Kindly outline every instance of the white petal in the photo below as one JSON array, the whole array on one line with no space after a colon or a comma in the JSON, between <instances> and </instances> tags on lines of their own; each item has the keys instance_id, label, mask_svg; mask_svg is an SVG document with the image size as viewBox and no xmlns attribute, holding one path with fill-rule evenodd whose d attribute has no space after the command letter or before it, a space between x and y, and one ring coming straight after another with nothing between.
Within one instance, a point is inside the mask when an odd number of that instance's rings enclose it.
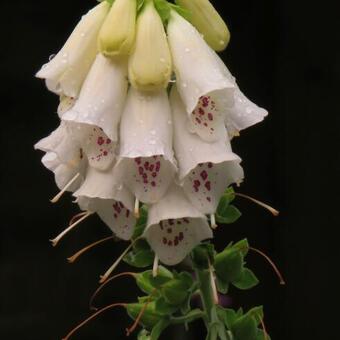
<instances>
[{"instance_id":1,"label":"white petal","mask_svg":"<svg viewBox=\"0 0 340 340\"><path fill-rule=\"evenodd\" d=\"M167 265L174 265L180 262L189 254L192 249L202 241L213 236L210 228L204 215L194 208L185 196L181 188L173 184L163 199L150 207L149 211L147 228L144 235L152 248L158 256L161 262Z\"/></svg>"},{"instance_id":2,"label":"white petal","mask_svg":"<svg viewBox=\"0 0 340 340\"><path fill-rule=\"evenodd\" d=\"M195 207L205 214L215 213L218 203L226 188L233 183L240 183L244 176L242 168L239 164L241 160L237 155L232 152L230 143L225 132L225 137L214 143L209 143L205 142L196 135L189 132L185 127L187 118L184 107L178 94L174 87L171 94L171 103L173 111L174 129L174 146L179 165L179 178L189 199Z\"/></svg>"},{"instance_id":3,"label":"white petal","mask_svg":"<svg viewBox=\"0 0 340 340\"><path fill-rule=\"evenodd\" d=\"M96 199L84 197L79 197L77 202L82 210L87 211L91 211L96 212L103 221L113 232L119 238L124 240L128 240L132 237L136 220L133 214L130 209L126 208L123 203L118 201L112 200Z\"/></svg>"},{"instance_id":4,"label":"white petal","mask_svg":"<svg viewBox=\"0 0 340 340\"><path fill-rule=\"evenodd\" d=\"M99 30L109 10L110 6L107 1L103 1L83 17L59 53L37 73L37 77L46 79L47 87L52 91L58 94L63 94L72 97L77 97L81 88L82 84L97 53L97 38Z\"/></svg>"},{"instance_id":5,"label":"white petal","mask_svg":"<svg viewBox=\"0 0 340 340\"><path fill-rule=\"evenodd\" d=\"M86 79L83 86L78 100L72 109L63 115L63 119L69 121L99 126L112 141L118 141L118 131L117 131L126 97L128 84L127 79L127 68L126 61L122 60L114 60L106 58L100 54L98 54L89 74Z\"/></svg>"},{"instance_id":6,"label":"white petal","mask_svg":"<svg viewBox=\"0 0 340 340\"><path fill-rule=\"evenodd\" d=\"M84 124L69 123L67 126L74 139L78 142L88 159L90 166L103 171L107 170L112 165L116 158L115 151L115 145L109 137L105 134L101 128L95 126Z\"/></svg>"},{"instance_id":7,"label":"white petal","mask_svg":"<svg viewBox=\"0 0 340 340\"><path fill-rule=\"evenodd\" d=\"M235 87L234 98L234 105L231 107L226 107L226 116L225 123L230 137L237 136L239 131L243 130L262 121L269 114L265 109L261 108L254 103L249 100L242 92L237 84L235 79L228 69L226 65L220 60L220 69L229 79L233 83Z\"/></svg>"},{"instance_id":8,"label":"white petal","mask_svg":"<svg viewBox=\"0 0 340 340\"><path fill-rule=\"evenodd\" d=\"M192 25L179 15L173 11L168 26L168 37L174 63L178 90L181 96L188 114L190 117L197 106L201 97L208 96L217 103L219 98L223 99L223 106L233 106L233 99L234 85L230 80L220 69L220 59L214 51L209 47L196 29ZM207 133L203 127L198 128L194 123L195 119L192 116L192 129L196 131L201 137L209 141L217 140L219 137L217 133ZM221 113L224 112L217 107L216 111L208 112L213 115L215 126L224 121L225 116Z\"/></svg>"},{"instance_id":9,"label":"white petal","mask_svg":"<svg viewBox=\"0 0 340 340\"><path fill-rule=\"evenodd\" d=\"M60 97L60 101L57 112L59 117L62 118L65 113L71 109L74 105L76 101L76 99L75 98L62 95Z\"/></svg>"},{"instance_id":10,"label":"white petal","mask_svg":"<svg viewBox=\"0 0 340 340\"><path fill-rule=\"evenodd\" d=\"M114 173L114 169L112 168L106 171L101 171L96 169L92 167L88 167L88 169L84 183L74 195L76 197L82 197L106 199L111 199L119 201L123 203L128 209L132 210L134 205L134 198L130 192L121 184L117 182L117 178Z\"/></svg>"},{"instance_id":11,"label":"white petal","mask_svg":"<svg viewBox=\"0 0 340 340\"><path fill-rule=\"evenodd\" d=\"M82 184L84 180L85 169L86 167L86 163L82 162L81 161L78 168L69 166L65 164L61 164L53 171L55 176L55 180L57 185L60 190L63 190L68 183L79 173L80 175L67 189L67 191L71 192L75 192Z\"/></svg>"},{"instance_id":12,"label":"white petal","mask_svg":"<svg viewBox=\"0 0 340 340\"><path fill-rule=\"evenodd\" d=\"M153 203L157 201L164 195L176 172L176 165L173 157L172 142L172 130L171 111L167 94L165 90L147 93L140 92L131 87L129 92L127 101L121 124L120 159L117 164L117 171L118 175L129 189L133 192L140 201L147 203Z\"/></svg>"}]
</instances>

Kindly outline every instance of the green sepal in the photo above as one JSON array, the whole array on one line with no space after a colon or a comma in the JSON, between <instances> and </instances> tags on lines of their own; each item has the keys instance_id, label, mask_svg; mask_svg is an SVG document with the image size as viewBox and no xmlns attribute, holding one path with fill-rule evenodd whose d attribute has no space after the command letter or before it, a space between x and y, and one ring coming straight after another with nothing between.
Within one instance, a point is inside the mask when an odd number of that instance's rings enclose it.
<instances>
[{"instance_id":1,"label":"green sepal","mask_svg":"<svg viewBox=\"0 0 340 340\"><path fill-rule=\"evenodd\" d=\"M208 269L210 264L213 264L214 260L215 252L214 245L210 243L204 243L200 245L196 247L195 247L191 254L191 258L192 258L194 268L201 270Z\"/></svg>"},{"instance_id":2,"label":"green sepal","mask_svg":"<svg viewBox=\"0 0 340 340\"><path fill-rule=\"evenodd\" d=\"M187 287L183 281L177 279L173 279L162 286L161 290L161 294L164 298L166 302L172 305L177 306L181 305L182 304L186 301L188 294Z\"/></svg>"},{"instance_id":3,"label":"green sepal","mask_svg":"<svg viewBox=\"0 0 340 340\"><path fill-rule=\"evenodd\" d=\"M257 326L255 318L247 314L240 318L232 325L231 330L233 335L236 340L253 340L256 338L258 329L257 330Z\"/></svg>"},{"instance_id":4,"label":"green sepal","mask_svg":"<svg viewBox=\"0 0 340 340\"><path fill-rule=\"evenodd\" d=\"M162 22L166 25L170 17L171 9L170 3L165 0L154 0L154 4L156 9L158 13L161 18Z\"/></svg>"},{"instance_id":5,"label":"green sepal","mask_svg":"<svg viewBox=\"0 0 340 340\"><path fill-rule=\"evenodd\" d=\"M271 339L269 335L267 334L265 335L264 331L262 329L258 329L257 333L256 338L255 340L269 340Z\"/></svg>"},{"instance_id":6,"label":"green sepal","mask_svg":"<svg viewBox=\"0 0 340 340\"><path fill-rule=\"evenodd\" d=\"M222 252L216 255L214 265L217 276L224 282L232 282L237 280L240 276L243 270L243 258L242 254L239 250L232 247L233 248L227 248Z\"/></svg>"},{"instance_id":7,"label":"green sepal","mask_svg":"<svg viewBox=\"0 0 340 340\"><path fill-rule=\"evenodd\" d=\"M170 3L171 10L172 9L176 11L176 12L188 21L190 21L190 17L191 17L190 11L181 6L177 4Z\"/></svg>"},{"instance_id":8,"label":"green sepal","mask_svg":"<svg viewBox=\"0 0 340 340\"><path fill-rule=\"evenodd\" d=\"M145 2L145 0L137 0L137 12L139 12L142 8Z\"/></svg>"},{"instance_id":9,"label":"green sepal","mask_svg":"<svg viewBox=\"0 0 340 340\"><path fill-rule=\"evenodd\" d=\"M158 340L162 332L170 325L170 321L169 318L163 318L154 326L151 332L150 339L151 340Z\"/></svg>"},{"instance_id":10,"label":"green sepal","mask_svg":"<svg viewBox=\"0 0 340 340\"><path fill-rule=\"evenodd\" d=\"M139 332L139 333L137 337L137 340L151 340L150 334L147 330L143 329Z\"/></svg>"},{"instance_id":11,"label":"green sepal","mask_svg":"<svg viewBox=\"0 0 340 340\"><path fill-rule=\"evenodd\" d=\"M239 289L243 290L247 290L252 288L258 285L259 281L255 275L250 269L246 268L244 268L240 276L236 280L232 281L232 284Z\"/></svg>"},{"instance_id":12,"label":"green sepal","mask_svg":"<svg viewBox=\"0 0 340 340\"><path fill-rule=\"evenodd\" d=\"M238 242L233 245L233 248L235 248L239 250L240 250L244 257L248 254L249 248L249 244L247 239L244 239Z\"/></svg>"},{"instance_id":13,"label":"green sepal","mask_svg":"<svg viewBox=\"0 0 340 340\"><path fill-rule=\"evenodd\" d=\"M138 268L145 268L150 266L153 264L154 258L155 255L153 251L149 249L140 249L138 250L134 250L130 252L125 256L123 260L128 264L131 266Z\"/></svg>"},{"instance_id":14,"label":"green sepal","mask_svg":"<svg viewBox=\"0 0 340 340\"><path fill-rule=\"evenodd\" d=\"M155 302L155 309L157 312L158 313L165 316L169 316L175 313L178 309L178 307L170 304L166 301L164 297L159 297Z\"/></svg>"},{"instance_id":15,"label":"green sepal","mask_svg":"<svg viewBox=\"0 0 340 340\"><path fill-rule=\"evenodd\" d=\"M252 316L254 317L257 324L258 325L260 325L264 317L263 306L257 306L248 311L247 314Z\"/></svg>"},{"instance_id":16,"label":"green sepal","mask_svg":"<svg viewBox=\"0 0 340 340\"><path fill-rule=\"evenodd\" d=\"M139 273L137 276L136 282L139 288L144 292L148 294L154 293L155 290L160 289L162 285L163 285L167 282L173 279L173 275L169 270L162 266L159 266L158 271L158 275L155 277L153 277L153 273L151 269L142 273Z\"/></svg>"},{"instance_id":17,"label":"green sepal","mask_svg":"<svg viewBox=\"0 0 340 340\"><path fill-rule=\"evenodd\" d=\"M223 206L219 205L218 210L217 208L216 215L216 220L218 223L225 224L231 224L236 222L242 215L242 213L233 205ZM220 203L218 204L223 204L224 203L220 201Z\"/></svg>"},{"instance_id":18,"label":"green sepal","mask_svg":"<svg viewBox=\"0 0 340 340\"><path fill-rule=\"evenodd\" d=\"M132 238L134 240L142 236L146 227L148 216L148 209L146 205L142 205L139 211L140 215L140 216L138 219L134 228L134 232Z\"/></svg>"},{"instance_id":19,"label":"green sepal","mask_svg":"<svg viewBox=\"0 0 340 340\"><path fill-rule=\"evenodd\" d=\"M229 286L230 286L229 282L223 281L217 277L216 280L217 289L219 293L223 294L227 294L229 290Z\"/></svg>"},{"instance_id":20,"label":"green sepal","mask_svg":"<svg viewBox=\"0 0 340 340\"><path fill-rule=\"evenodd\" d=\"M144 327L148 329L152 329L159 321L162 317L163 316L156 312L155 307L155 303L156 302L152 301L148 303L146 307L145 308L145 304L148 302L142 303L134 303L128 304L126 308L129 316L134 320L138 317L140 313L143 308L145 309L143 314L141 318L140 324L144 326Z\"/></svg>"}]
</instances>

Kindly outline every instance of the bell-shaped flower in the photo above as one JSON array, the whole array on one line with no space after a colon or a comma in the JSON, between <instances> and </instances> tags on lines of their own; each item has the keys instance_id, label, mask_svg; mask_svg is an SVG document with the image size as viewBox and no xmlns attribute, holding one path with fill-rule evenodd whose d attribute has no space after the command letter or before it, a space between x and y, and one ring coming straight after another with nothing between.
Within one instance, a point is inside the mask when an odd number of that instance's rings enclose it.
<instances>
[{"instance_id":1,"label":"bell-shaped flower","mask_svg":"<svg viewBox=\"0 0 340 340\"><path fill-rule=\"evenodd\" d=\"M185 9L189 11L190 15L190 21L203 36L208 45L216 51L223 51L227 46L230 40L230 33L228 28L224 21L216 10L210 2L209 0L176 0L176 3Z\"/></svg>"},{"instance_id":2,"label":"bell-shaped flower","mask_svg":"<svg viewBox=\"0 0 340 340\"><path fill-rule=\"evenodd\" d=\"M211 229L208 224L206 217L189 202L181 188L173 183L165 196L158 202L150 207L148 213L148 220L144 235L153 250L154 250L161 262L167 265L175 265L182 261L190 252L196 246L202 241L213 237Z\"/></svg>"},{"instance_id":3,"label":"bell-shaped flower","mask_svg":"<svg viewBox=\"0 0 340 340\"><path fill-rule=\"evenodd\" d=\"M225 121L225 108L233 105L234 85L226 75L220 71L220 59L213 50L209 47L196 29L182 17L174 11L172 11L167 30L169 43L172 54L176 76L176 84L190 119L190 129L206 141L212 142L221 138L218 127Z\"/></svg>"},{"instance_id":4,"label":"bell-shaped flower","mask_svg":"<svg viewBox=\"0 0 340 340\"><path fill-rule=\"evenodd\" d=\"M107 17L100 31L98 39L99 50L104 56L109 57L125 55L129 54L134 42L137 8L136 0L115 0Z\"/></svg>"},{"instance_id":5,"label":"bell-shaped flower","mask_svg":"<svg viewBox=\"0 0 340 340\"><path fill-rule=\"evenodd\" d=\"M230 137L238 136L240 131L245 129L258 123L264 120L264 118L268 115L268 111L258 106L247 98L242 92L237 84L235 79L227 68L221 60L220 66L222 70L229 79L233 82L235 86L234 99L234 104L232 107L228 107L226 111L225 121L225 125L227 128Z\"/></svg>"},{"instance_id":6,"label":"bell-shaped flower","mask_svg":"<svg viewBox=\"0 0 340 340\"><path fill-rule=\"evenodd\" d=\"M111 167L114 163L116 159L116 144L104 133L103 129L97 126L85 124L67 123L67 127L69 131L69 133L81 148L84 154L87 158L90 166L99 170L104 171Z\"/></svg>"},{"instance_id":7,"label":"bell-shaped flower","mask_svg":"<svg viewBox=\"0 0 340 340\"><path fill-rule=\"evenodd\" d=\"M172 143L172 137L173 133L172 129L171 112L168 96L166 90L162 90L155 92L142 92L131 87L129 91L126 106L122 118L120 129L120 149L119 153L120 159L116 166L118 175L121 180L135 195L137 199L145 203L152 203L156 202L163 196L174 177L176 170L176 166L173 154Z\"/></svg>"},{"instance_id":8,"label":"bell-shaped flower","mask_svg":"<svg viewBox=\"0 0 340 340\"><path fill-rule=\"evenodd\" d=\"M129 60L129 80L134 87L141 90L156 90L166 88L170 80L172 69L172 63L171 56L163 24L161 19L154 5L153 0L146 0L143 8L137 20L137 26L135 46Z\"/></svg>"},{"instance_id":9,"label":"bell-shaped flower","mask_svg":"<svg viewBox=\"0 0 340 340\"><path fill-rule=\"evenodd\" d=\"M58 94L63 94L70 97L77 97L84 80L97 53L97 37L102 24L109 10L110 6L107 1L103 1L83 17L59 53L38 72L36 76L39 78L46 79L46 83L49 90Z\"/></svg>"},{"instance_id":10,"label":"bell-shaped flower","mask_svg":"<svg viewBox=\"0 0 340 340\"><path fill-rule=\"evenodd\" d=\"M77 190L83 181L85 176L87 165L87 161L83 154L83 151L79 145L70 135L65 123L62 122L60 126L49 136L38 142L35 146L36 149L46 152L45 156L42 158L42 162L45 166L45 167L54 172L57 185L60 190L69 191L73 192Z\"/></svg>"},{"instance_id":11,"label":"bell-shaped flower","mask_svg":"<svg viewBox=\"0 0 340 340\"><path fill-rule=\"evenodd\" d=\"M126 61L118 59L113 60L106 58L102 55L98 54L84 83L79 98L71 109L62 116L63 120L78 123L83 123L100 127L110 139L114 142L118 140L118 125L120 121L126 97L128 84L127 79L127 66Z\"/></svg>"},{"instance_id":12,"label":"bell-shaped flower","mask_svg":"<svg viewBox=\"0 0 340 340\"><path fill-rule=\"evenodd\" d=\"M74 194L77 198L77 202L82 210L87 211L95 212L102 220L113 232L116 236L124 240L129 240L132 236L136 220L132 210L133 210L134 198L128 190L123 185L119 184L115 181L114 170L111 168L104 172L88 166L85 182Z\"/></svg>"},{"instance_id":13,"label":"bell-shaped flower","mask_svg":"<svg viewBox=\"0 0 340 340\"><path fill-rule=\"evenodd\" d=\"M224 126L219 127L224 131L224 138L212 143L208 143L204 141L196 135L189 132L187 128L188 120L184 106L175 87L173 87L171 95L171 104L173 113L174 131L174 147L179 166L179 180L192 204L200 211L205 214L214 214L217 208L220 199L228 186L233 183L240 183L244 176L242 167L240 165L240 158L232 152L231 146Z\"/></svg>"},{"instance_id":14,"label":"bell-shaped flower","mask_svg":"<svg viewBox=\"0 0 340 340\"><path fill-rule=\"evenodd\" d=\"M62 119L63 115L71 109L74 105L76 101L77 100L73 97L69 97L64 95L61 95L60 98L60 102L58 106L57 112L60 119Z\"/></svg>"}]
</instances>

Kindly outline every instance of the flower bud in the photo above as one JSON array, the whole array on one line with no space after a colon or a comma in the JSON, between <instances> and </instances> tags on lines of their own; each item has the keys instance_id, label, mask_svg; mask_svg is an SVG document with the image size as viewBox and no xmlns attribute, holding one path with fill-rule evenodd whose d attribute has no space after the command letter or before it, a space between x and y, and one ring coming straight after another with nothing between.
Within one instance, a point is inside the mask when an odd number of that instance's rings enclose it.
<instances>
[{"instance_id":1,"label":"flower bud","mask_svg":"<svg viewBox=\"0 0 340 340\"><path fill-rule=\"evenodd\" d=\"M100 52L107 57L111 57L117 55L126 55L130 52L134 42L135 34L136 16L137 8L136 0L115 0L107 17L99 33L98 42Z\"/></svg>"},{"instance_id":2,"label":"flower bud","mask_svg":"<svg viewBox=\"0 0 340 340\"><path fill-rule=\"evenodd\" d=\"M190 12L190 22L196 27L199 32L203 34L206 41L215 51L223 51L227 46L230 40L230 33L226 24L211 3L207 0L176 0L176 3L186 9Z\"/></svg>"},{"instance_id":3,"label":"flower bud","mask_svg":"<svg viewBox=\"0 0 340 340\"><path fill-rule=\"evenodd\" d=\"M148 91L166 88L170 80L172 69L172 65L171 56L163 24L161 19L154 5L152 0L147 0L137 20L137 29L135 47L129 61L129 77L130 81L135 88Z\"/></svg>"}]
</instances>

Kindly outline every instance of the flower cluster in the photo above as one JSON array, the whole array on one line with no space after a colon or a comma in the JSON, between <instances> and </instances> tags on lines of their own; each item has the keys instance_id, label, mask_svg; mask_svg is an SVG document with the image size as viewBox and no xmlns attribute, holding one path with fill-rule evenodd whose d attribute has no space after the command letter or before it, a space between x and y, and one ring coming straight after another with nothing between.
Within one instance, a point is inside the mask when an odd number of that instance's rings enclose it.
<instances>
[{"instance_id":1,"label":"flower cluster","mask_svg":"<svg viewBox=\"0 0 340 340\"><path fill-rule=\"evenodd\" d=\"M44 151L43 164L55 174L56 182L62 193L66 191L72 192L84 214L97 213L117 237L127 241L132 237L141 204L148 206L148 222L143 235L162 262L169 265L178 264L200 242L213 236L208 217L214 227L214 215L221 197L229 185L241 183L244 176L239 157L232 152L230 140L242 130L263 120L267 113L244 96L233 77L215 51L226 46L229 32L222 29L223 38L214 36L211 31L203 38L200 31L200 19L193 15L192 24L182 16L178 6L160 0L115 0L103 1L83 17L59 53L37 73L37 77L45 79L48 89L61 96L58 111L61 122L59 127L49 136L37 143L36 148ZM178 1L185 6L187 1Z\"/></svg>"}]
</instances>

